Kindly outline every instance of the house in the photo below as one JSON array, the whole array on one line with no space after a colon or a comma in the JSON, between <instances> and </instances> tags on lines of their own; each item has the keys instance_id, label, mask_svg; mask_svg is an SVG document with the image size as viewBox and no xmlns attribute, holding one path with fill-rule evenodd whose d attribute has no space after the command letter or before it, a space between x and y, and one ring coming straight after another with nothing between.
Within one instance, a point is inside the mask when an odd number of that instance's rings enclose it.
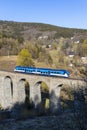
<instances>
[{"instance_id":1,"label":"house","mask_svg":"<svg viewBox=\"0 0 87 130\"><path fill-rule=\"evenodd\" d=\"M85 64L87 64L87 57L81 57L82 62Z\"/></svg>"},{"instance_id":2,"label":"house","mask_svg":"<svg viewBox=\"0 0 87 130\"><path fill-rule=\"evenodd\" d=\"M69 57L74 57L75 54L74 51L70 51L69 53Z\"/></svg>"}]
</instances>

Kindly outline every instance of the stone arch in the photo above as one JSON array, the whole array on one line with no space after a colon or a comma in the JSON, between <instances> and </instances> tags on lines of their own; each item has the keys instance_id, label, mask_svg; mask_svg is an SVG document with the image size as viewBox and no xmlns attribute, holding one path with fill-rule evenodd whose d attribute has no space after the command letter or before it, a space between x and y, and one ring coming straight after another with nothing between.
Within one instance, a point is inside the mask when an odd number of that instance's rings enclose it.
<instances>
[{"instance_id":1,"label":"stone arch","mask_svg":"<svg viewBox=\"0 0 87 130\"><path fill-rule=\"evenodd\" d=\"M41 103L41 93L40 89L41 81L40 81L36 83L35 84L33 90L33 99L32 99L35 106L36 109L38 105L39 104Z\"/></svg>"},{"instance_id":2,"label":"stone arch","mask_svg":"<svg viewBox=\"0 0 87 130\"><path fill-rule=\"evenodd\" d=\"M8 108L8 109L12 107L13 101L13 84L12 80L10 76L6 76L4 79L3 85L4 87L3 86L4 92L4 96L3 94L4 98L4 108Z\"/></svg>"},{"instance_id":3,"label":"stone arch","mask_svg":"<svg viewBox=\"0 0 87 130\"><path fill-rule=\"evenodd\" d=\"M49 88L45 82L42 82L41 85L41 102L44 109L45 110L49 109L50 105L50 100L49 102L50 98Z\"/></svg>"},{"instance_id":4,"label":"stone arch","mask_svg":"<svg viewBox=\"0 0 87 130\"><path fill-rule=\"evenodd\" d=\"M20 104L28 102L30 98L30 87L29 83L26 79L22 78L23 79L20 79L17 86L18 94L18 103Z\"/></svg>"},{"instance_id":5,"label":"stone arch","mask_svg":"<svg viewBox=\"0 0 87 130\"><path fill-rule=\"evenodd\" d=\"M71 110L73 106L74 95L73 94L73 89L70 85L66 84L63 84L63 85L60 92L60 99L61 111L65 111L66 109L70 109Z\"/></svg>"},{"instance_id":6,"label":"stone arch","mask_svg":"<svg viewBox=\"0 0 87 130\"><path fill-rule=\"evenodd\" d=\"M44 82L43 81L39 81L35 83L34 88L34 99L33 99L35 106L36 109L37 107L37 106L43 102L44 104L44 108L46 104L46 102L49 102L49 89L48 85ZM46 107L48 107L47 105ZM48 99L48 100L47 101L47 99Z\"/></svg>"},{"instance_id":7,"label":"stone arch","mask_svg":"<svg viewBox=\"0 0 87 130\"><path fill-rule=\"evenodd\" d=\"M52 113L59 113L60 111L60 92L63 85L61 82L57 84L53 83L55 84L52 84L52 87L50 93L50 109Z\"/></svg>"}]
</instances>

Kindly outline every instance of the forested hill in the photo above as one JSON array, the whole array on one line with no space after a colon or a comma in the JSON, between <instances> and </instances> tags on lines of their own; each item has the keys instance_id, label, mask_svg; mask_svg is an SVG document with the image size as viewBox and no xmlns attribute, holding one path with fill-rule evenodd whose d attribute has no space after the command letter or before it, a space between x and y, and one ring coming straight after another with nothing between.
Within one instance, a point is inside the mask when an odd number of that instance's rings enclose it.
<instances>
[{"instance_id":1,"label":"forested hill","mask_svg":"<svg viewBox=\"0 0 87 130\"><path fill-rule=\"evenodd\" d=\"M19 38L19 40L29 40L34 39L34 40L44 36L46 36L50 39L53 38L51 39L56 39L62 37L67 38L65 37L69 38L72 37L76 34L80 35L87 36L87 30L83 29L78 29L66 28L52 25L48 24L38 23L33 23L21 22L5 21L0 20L0 37L11 38L9 37L14 38Z\"/></svg>"}]
</instances>

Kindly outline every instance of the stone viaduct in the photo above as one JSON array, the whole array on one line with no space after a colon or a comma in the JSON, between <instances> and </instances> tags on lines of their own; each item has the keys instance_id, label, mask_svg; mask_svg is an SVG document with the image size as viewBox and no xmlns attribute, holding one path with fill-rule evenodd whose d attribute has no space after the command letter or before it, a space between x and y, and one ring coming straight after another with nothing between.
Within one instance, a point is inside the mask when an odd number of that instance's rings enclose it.
<instances>
[{"instance_id":1,"label":"stone viaduct","mask_svg":"<svg viewBox=\"0 0 87 130\"><path fill-rule=\"evenodd\" d=\"M61 87L59 87L65 84L66 86L67 84L72 87L74 87L78 85L80 86L84 86L85 84L85 82L80 80L76 80L65 78L52 77L36 75L32 75L20 73L12 72L0 71L0 103L1 105L4 109L13 107L14 104L19 103L24 103L26 94L25 91L25 82L27 81L29 83L30 97L29 97L34 103L35 107L37 107L37 106L41 101L41 93L40 88L41 82L45 82L49 88L49 95L50 107L53 112L56 112L54 111L58 110L59 104L59 100Z\"/></svg>"}]
</instances>

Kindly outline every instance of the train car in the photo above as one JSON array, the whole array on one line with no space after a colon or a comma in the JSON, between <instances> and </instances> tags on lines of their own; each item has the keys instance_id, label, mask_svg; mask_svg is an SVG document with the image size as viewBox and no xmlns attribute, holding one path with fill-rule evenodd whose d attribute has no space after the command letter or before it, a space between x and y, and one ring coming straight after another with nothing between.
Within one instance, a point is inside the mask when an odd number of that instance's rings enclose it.
<instances>
[{"instance_id":1,"label":"train car","mask_svg":"<svg viewBox=\"0 0 87 130\"><path fill-rule=\"evenodd\" d=\"M30 67L20 66L16 66L14 70L16 72L28 73L32 73L30 74L35 73L36 73L36 68Z\"/></svg>"},{"instance_id":2,"label":"train car","mask_svg":"<svg viewBox=\"0 0 87 130\"><path fill-rule=\"evenodd\" d=\"M56 76L65 77L69 77L70 73L69 71L65 70L52 69L46 68L38 68L30 67L16 66L14 70L16 72L20 72L24 73L35 74L47 76Z\"/></svg>"},{"instance_id":3,"label":"train car","mask_svg":"<svg viewBox=\"0 0 87 130\"><path fill-rule=\"evenodd\" d=\"M50 71L50 75L53 76L58 76L65 77L69 77L70 74L71 73L66 70L59 70L51 69Z\"/></svg>"}]
</instances>

